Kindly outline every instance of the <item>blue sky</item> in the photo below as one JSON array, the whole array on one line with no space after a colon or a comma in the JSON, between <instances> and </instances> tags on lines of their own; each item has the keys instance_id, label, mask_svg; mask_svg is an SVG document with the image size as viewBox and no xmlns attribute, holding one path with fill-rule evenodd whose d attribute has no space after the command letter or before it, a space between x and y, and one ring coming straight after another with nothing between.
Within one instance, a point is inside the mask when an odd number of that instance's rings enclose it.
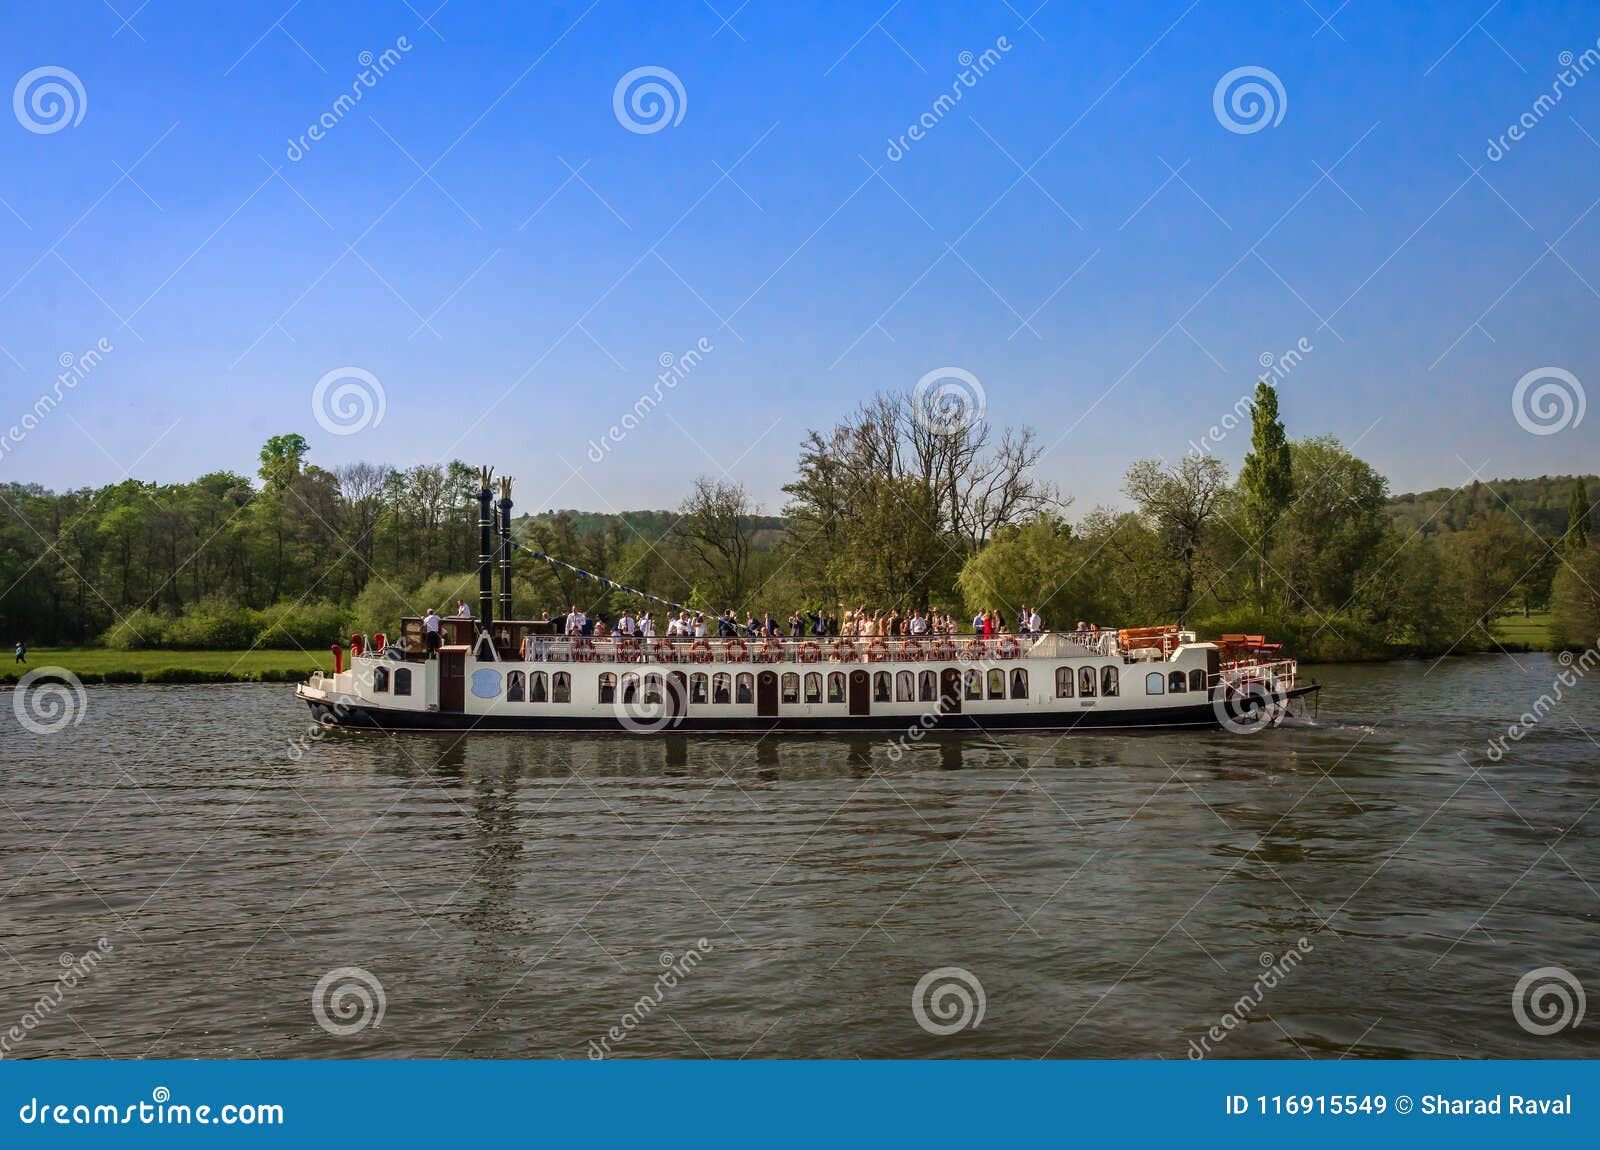
<instances>
[{"instance_id":1,"label":"blue sky","mask_svg":"<svg viewBox=\"0 0 1600 1150\"><path fill-rule=\"evenodd\" d=\"M299 430L325 466L364 457L403 465L457 456L517 474L522 508L672 506L697 473L731 474L775 511L805 428L830 426L876 388L910 388L929 371L956 366L979 379L994 424L1031 424L1048 447L1039 471L1074 497L1074 514L1116 497L1131 458L1180 455L1252 387L1262 354L1312 347L1280 389L1291 434L1337 434L1407 491L1484 477L1594 470L1600 414L1550 435L1531 435L1512 415L1512 389L1527 373L1555 366L1594 386L1600 300L1600 69L1577 80L1497 162L1485 152L1600 34L1600 7L1570 3L1434 5L1424 13L1359 0L1242 4L899 3L780 5L769 0L541 5L424 0L336 7L95 0L10 10L0 62L7 86L42 66L69 70L82 88L81 120L38 132L14 115L0 121L0 425L52 389L58 362L106 340L113 350L0 460L0 477L57 487L252 469L263 438ZM381 423L332 435L312 414L317 381L343 367L368 372L384 393ZM641 66L670 71L682 90L681 118L653 132L628 131L613 109L618 80ZM1270 71L1282 89L1281 121L1230 132L1213 109L1218 80L1242 66ZM714 350L597 464L585 449L652 387L659 361L704 341ZM360 80L362 52L381 53L404 37L409 49L295 159L290 144ZM1009 48L895 161L885 151L1002 36ZM1215 446L1234 464L1248 445L1239 431Z\"/></svg>"}]
</instances>

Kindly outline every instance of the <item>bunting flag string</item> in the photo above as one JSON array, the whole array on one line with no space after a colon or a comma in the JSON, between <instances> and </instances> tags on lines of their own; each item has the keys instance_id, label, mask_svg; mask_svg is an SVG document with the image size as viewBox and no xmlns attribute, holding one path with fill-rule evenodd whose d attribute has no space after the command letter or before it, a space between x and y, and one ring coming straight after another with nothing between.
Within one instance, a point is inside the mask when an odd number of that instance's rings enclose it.
<instances>
[{"instance_id":1,"label":"bunting flag string","mask_svg":"<svg viewBox=\"0 0 1600 1150\"><path fill-rule=\"evenodd\" d=\"M512 546L517 550L525 552L532 557L573 572L582 579L596 582L604 589L638 597L671 610L682 611L693 611L690 607L642 591L590 572L512 540Z\"/></svg>"}]
</instances>

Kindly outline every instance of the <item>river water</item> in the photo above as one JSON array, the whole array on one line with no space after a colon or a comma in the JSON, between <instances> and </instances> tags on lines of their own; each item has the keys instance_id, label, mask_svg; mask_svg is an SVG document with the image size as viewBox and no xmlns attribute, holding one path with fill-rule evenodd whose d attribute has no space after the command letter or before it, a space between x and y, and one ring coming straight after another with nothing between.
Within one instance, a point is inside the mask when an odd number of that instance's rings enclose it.
<instances>
[{"instance_id":1,"label":"river water","mask_svg":"<svg viewBox=\"0 0 1600 1150\"><path fill-rule=\"evenodd\" d=\"M883 739L328 735L294 761L286 749L307 725L287 686L89 687L79 723L43 736L20 729L0 694L6 734L0 760L0 1033L7 1057L1119 1057L1600 1057L1600 1001L1580 1026L1541 1036L1520 1024L1513 991L1526 973L1557 966L1600 995L1600 675L1581 681L1494 763L1486 744L1552 688L1563 667L1546 655L1313 669L1324 685L1319 718L1251 736L1183 733L931 739L895 755ZM1535 1030L1557 992L1521 1012Z\"/></svg>"}]
</instances>

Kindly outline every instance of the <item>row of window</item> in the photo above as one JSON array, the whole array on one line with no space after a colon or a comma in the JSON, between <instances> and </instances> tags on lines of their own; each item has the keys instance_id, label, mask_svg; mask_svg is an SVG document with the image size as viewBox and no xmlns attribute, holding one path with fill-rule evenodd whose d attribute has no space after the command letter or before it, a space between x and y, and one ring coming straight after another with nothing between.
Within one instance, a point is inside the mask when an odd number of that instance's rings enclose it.
<instances>
[{"instance_id":1,"label":"row of window","mask_svg":"<svg viewBox=\"0 0 1600 1150\"><path fill-rule=\"evenodd\" d=\"M1187 691L1202 692L1206 690L1206 675L1204 671L1198 669L1187 672L1174 671L1165 676L1159 672L1152 672L1146 675L1146 695L1177 694Z\"/></svg>"},{"instance_id":2,"label":"row of window","mask_svg":"<svg viewBox=\"0 0 1600 1150\"><path fill-rule=\"evenodd\" d=\"M412 692L412 669L402 667L394 670L392 678L392 694L398 696L409 696ZM390 669L380 666L373 669L372 692L377 693L390 693L391 689Z\"/></svg>"},{"instance_id":3,"label":"row of window","mask_svg":"<svg viewBox=\"0 0 1600 1150\"><path fill-rule=\"evenodd\" d=\"M748 672L735 674L697 672L686 676L689 704L753 704L756 676ZM788 671L779 677L779 698L784 704L822 703L845 704L847 676L842 672L797 674ZM571 702L571 685L569 672L511 671L506 676L505 698L509 702ZM875 702L935 702L939 695L938 677L932 669L915 674L905 669L893 675L883 670L873 675L872 698ZM600 703L623 702L662 703L665 683L660 673L604 672L598 676L598 694ZM995 667L985 675L974 668L964 672L963 693L967 700L1024 699L1028 696L1028 672L1018 667L1009 673Z\"/></svg>"}]
</instances>

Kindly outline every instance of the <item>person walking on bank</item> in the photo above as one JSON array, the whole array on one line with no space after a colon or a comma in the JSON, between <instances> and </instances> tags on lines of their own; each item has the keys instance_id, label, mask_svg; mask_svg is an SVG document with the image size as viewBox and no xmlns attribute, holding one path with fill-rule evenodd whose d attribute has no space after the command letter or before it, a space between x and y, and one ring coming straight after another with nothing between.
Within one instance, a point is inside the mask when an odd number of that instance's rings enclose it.
<instances>
[{"instance_id":1,"label":"person walking on bank","mask_svg":"<svg viewBox=\"0 0 1600 1150\"><path fill-rule=\"evenodd\" d=\"M27 660L26 656L27 650L25 642L19 639L15 644L15 663L22 664L26 664Z\"/></svg>"}]
</instances>

